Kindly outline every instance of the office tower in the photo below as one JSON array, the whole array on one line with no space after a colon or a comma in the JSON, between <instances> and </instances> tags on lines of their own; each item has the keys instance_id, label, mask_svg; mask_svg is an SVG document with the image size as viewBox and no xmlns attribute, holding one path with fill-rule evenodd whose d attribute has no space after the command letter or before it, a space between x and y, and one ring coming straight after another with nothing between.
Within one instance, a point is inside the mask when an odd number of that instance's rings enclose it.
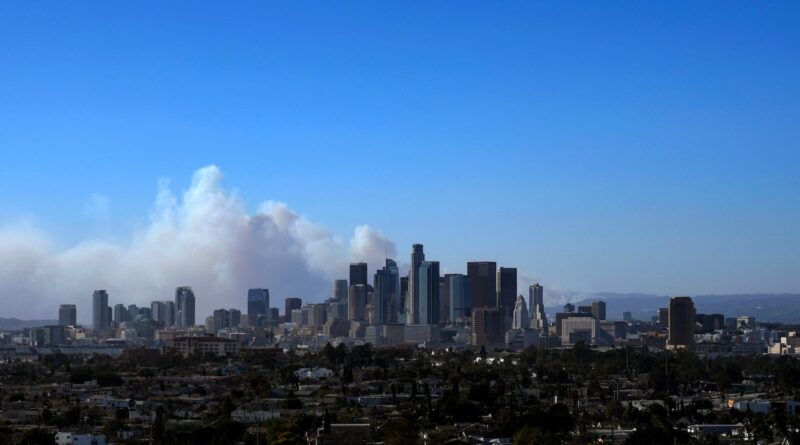
<instances>
[{"instance_id":1,"label":"office tower","mask_svg":"<svg viewBox=\"0 0 800 445\"><path fill-rule=\"evenodd\" d=\"M450 320L455 321L469 316L468 291L468 280L466 276L462 274L446 274L444 279L448 282L448 286L449 295L445 296L450 300Z\"/></svg>"},{"instance_id":2,"label":"office tower","mask_svg":"<svg viewBox=\"0 0 800 445\"><path fill-rule=\"evenodd\" d=\"M164 327L170 327L176 325L176 311L175 302L166 300L168 301L155 301L151 302L151 315L153 320L157 322L162 322Z\"/></svg>"},{"instance_id":3,"label":"office tower","mask_svg":"<svg viewBox=\"0 0 800 445\"><path fill-rule=\"evenodd\" d=\"M182 328L190 327L195 325L195 297L191 287L183 286L185 287L177 287L175 295L175 303L176 309L177 327Z\"/></svg>"},{"instance_id":4,"label":"office tower","mask_svg":"<svg viewBox=\"0 0 800 445\"><path fill-rule=\"evenodd\" d=\"M118 325L124 322L130 321L128 315L126 307L122 304L117 304L114 306L113 317L113 321Z\"/></svg>"},{"instance_id":5,"label":"office tower","mask_svg":"<svg viewBox=\"0 0 800 445\"><path fill-rule=\"evenodd\" d=\"M400 277L400 299L398 317L398 323L405 324L407 320L408 316L408 300L409 280L408 276Z\"/></svg>"},{"instance_id":6,"label":"office tower","mask_svg":"<svg viewBox=\"0 0 800 445\"><path fill-rule=\"evenodd\" d=\"M603 301L594 301L591 306L591 312L594 317L598 320L606 320L606 303Z\"/></svg>"},{"instance_id":7,"label":"office tower","mask_svg":"<svg viewBox=\"0 0 800 445\"><path fill-rule=\"evenodd\" d=\"M207 333L214 333L214 319L213 315L205 318L204 326Z\"/></svg>"},{"instance_id":8,"label":"office tower","mask_svg":"<svg viewBox=\"0 0 800 445\"><path fill-rule=\"evenodd\" d=\"M543 297L543 288L538 282L529 287L529 303L530 315L533 321L532 327L539 330L546 330L548 327L548 323L544 308Z\"/></svg>"},{"instance_id":9,"label":"office tower","mask_svg":"<svg viewBox=\"0 0 800 445\"><path fill-rule=\"evenodd\" d=\"M419 311L420 312L419 303L420 285L418 275L420 266L425 259L423 244L415 244L412 246L411 261L409 265L408 290L406 301L406 308L407 315L406 324L412 325L420 323Z\"/></svg>"},{"instance_id":10,"label":"office tower","mask_svg":"<svg viewBox=\"0 0 800 445\"><path fill-rule=\"evenodd\" d=\"M725 324L724 316L721 314L696 314L695 321L702 326L702 332L710 332L723 329Z\"/></svg>"},{"instance_id":11,"label":"office tower","mask_svg":"<svg viewBox=\"0 0 800 445\"><path fill-rule=\"evenodd\" d=\"M469 283L470 300L473 307L497 307L496 262L468 262L467 267L467 272Z\"/></svg>"},{"instance_id":12,"label":"office tower","mask_svg":"<svg viewBox=\"0 0 800 445\"><path fill-rule=\"evenodd\" d=\"M347 301L348 295L348 280L338 279L333 282L333 299L336 301Z\"/></svg>"},{"instance_id":13,"label":"office tower","mask_svg":"<svg viewBox=\"0 0 800 445\"><path fill-rule=\"evenodd\" d=\"M213 312L213 322L212 329L211 333L216 334L220 330L230 327L230 321L229 312L225 309L218 309Z\"/></svg>"},{"instance_id":14,"label":"office tower","mask_svg":"<svg viewBox=\"0 0 800 445\"><path fill-rule=\"evenodd\" d=\"M273 324L273 325L278 323L280 319L279 313L279 309L274 307L268 308L268 309L266 318L268 323Z\"/></svg>"},{"instance_id":15,"label":"office tower","mask_svg":"<svg viewBox=\"0 0 800 445\"><path fill-rule=\"evenodd\" d=\"M291 297L285 299L285 310L284 315L287 322L291 321L292 310L299 309L302 307L302 299L298 298Z\"/></svg>"},{"instance_id":16,"label":"office tower","mask_svg":"<svg viewBox=\"0 0 800 445\"><path fill-rule=\"evenodd\" d=\"M59 325L64 326L77 326L76 315L76 306L72 304L61 304L59 307Z\"/></svg>"},{"instance_id":17,"label":"office tower","mask_svg":"<svg viewBox=\"0 0 800 445\"><path fill-rule=\"evenodd\" d=\"M633 320L632 314L630 311L627 311L623 312L623 321L628 322L634 321Z\"/></svg>"},{"instance_id":18,"label":"office tower","mask_svg":"<svg viewBox=\"0 0 800 445\"><path fill-rule=\"evenodd\" d=\"M669 308L659 308L658 313L658 323L663 327L668 327L669 317Z\"/></svg>"},{"instance_id":19,"label":"office tower","mask_svg":"<svg viewBox=\"0 0 800 445\"><path fill-rule=\"evenodd\" d=\"M515 304L513 315L512 329L530 329L530 320L527 308L524 297L521 295L519 295Z\"/></svg>"},{"instance_id":20,"label":"office tower","mask_svg":"<svg viewBox=\"0 0 800 445\"><path fill-rule=\"evenodd\" d=\"M496 290L498 305L504 312L506 317L512 317L517 298L517 268L510 268L500 267L497 271L496 286Z\"/></svg>"},{"instance_id":21,"label":"office tower","mask_svg":"<svg viewBox=\"0 0 800 445\"><path fill-rule=\"evenodd\" d=\"M349 267L349 284L350 286L359 284L368 285L368 276L367 263L360 262L358 263L351 263Z\"/></svg>"},{"instance_id":22,"label":"office tower","mask_svg":"<svg viewBox=\"0 0 800 445\"><path fill-rule=\"evenodd\" d=\"M528 305L532 313L536 311L533 310L538 306L542 306L544 309L543 298L543 287L538 283L529 286L529 296Z\"/></svg>"},{"instance_id":23,"label":"office tower","mask_svg":"<svg viewBox=\"0 0 800 445\"><path fill-rule=\"evenodd\" d=\"M269 301L269 290L264 288L256 288L254 289L249 289L247 297L247 311L249 324L252 326L257 326L258 316L265 315L267 310L270 306Z\"/></svg>"},{"instance_id":24,"label":"office tower","mask_svg":"<svg viewBox=\"0 0 800 445\"><path fill-rule=\"evenodd\" d=\"M504 344L504 318L502 313L497 307L473 307L472 312L472 344L475 346L481 346L489 349ZM493 270L491 275L494 276Z\"/></svg>"},{"instance_id":25,"label":"office tower","mask_svg":"<svg viewBox=\"0 0 800 445\"><path fill-rule=\"evenodd\" d=\"M575 307L574 305L570 303L566 303L563 308L563 311L566 313L571 313L575 312Z\"/></svg>"},{"instance_id":26,"label":"office tower","mask_svg":"<svg viewBox=\"0 0 800 445\"><path fill-rule=\"evenodd\" d=\"M399 270L395 261L387 258L385 266L377 271L374 276L374 294L373 298L374 324L398 323L398 314L401 310L400 303L400 283Z\"/></svg>"},{"instance_id":27,"label":"office tower","mask_svg":"<svg viewBox=\"0 0 800 445\"><path fill-rule=\"evenodd\" d=\"M310 304L309 307L308 321L308 325L315 328L320 328L326 323L327 319L327 312L325 304Z\"/></svg>"},{"instance_id":28,"label":"office tower","mask_svg":"<svg viewBox=\"0 0 800 445\"><path fill-rule=\"evenodd\" d=\"M439 322L446 322L450 320L450 300L449 283L445 276L441 276L439 279Z\"/></svg>"},{"instance_id":29,"label":"office tower","mask_svg":"<svg viewBox=\"0 0 800 445\"><path fill-rule=\"evenodd\" d=\"M100 330L104 329L110 325L110 319L108 316L108 293L104 290L95 290L93 294L93 328L96 330Z\"/></svg>"},{"instance_id":30,"label":"office tower","mask_svg":"<svg viewBox=\"0 0 800 445\"><path fill-rule=\"evenodd\" d=\"M579 305L577 308L577 312L581 314L592 314L592 306L590 305Z\"/></svg>"},{"instance_id":31,"label":"office tower","mask_svg":"<svg viewBox=\"0 0 800 445\"><path fill-rule=\"evenodd\" d=\"M439 309L440 309L439 294L439 279L440 277L438 261L423 261L420 265L415 279L418 278L419 286L419 313L418 324L429 325L433 325L438 323L440 318Z\"/></svg>"},{"instance_id":32,"label":"office tower","mask_svg":"<svg viewBox=\"0 0 800 445\"><path fill-rule=\"evenodd\" d=\"M678 349L680 348L691 349L694 343L695 310L693 302L690 297L675 297L670 299L668 310L668 324L669 330L667 348L672 349Z\"/></svg>"},{"instance_id":33,"label":"office tower","mask_svg":"<svg viewBox=\"0 0 800 445\"><path fill-rule=\"evenodd\" d=\"M130 304L127 309L128 321L133 322L139 321L138 320L139 308L134 304Z\"/></svg>"},{"instance_id":34,"label":"office tower","mask_svg":"<svg viewBox=\"0 0 800 445\"><path fill-rule=\"evenodd\" d=\"M348 295L348 320L365 320L365 309L367 302L367 287L363 284L358 284L356 285L350 285Z\"/></svg>"},{"instance_id":35,"label":"office tower","mask_svg":"<svg viewBox=\"0 0 800 445\"><path fill-rule=\"evenodd\" d=\"M229 317L230 318L229 327L239 327L241 323L241 311L237 309L233 308L229 308L231 309L228 309Z\"/></svg>"}]
</instances>

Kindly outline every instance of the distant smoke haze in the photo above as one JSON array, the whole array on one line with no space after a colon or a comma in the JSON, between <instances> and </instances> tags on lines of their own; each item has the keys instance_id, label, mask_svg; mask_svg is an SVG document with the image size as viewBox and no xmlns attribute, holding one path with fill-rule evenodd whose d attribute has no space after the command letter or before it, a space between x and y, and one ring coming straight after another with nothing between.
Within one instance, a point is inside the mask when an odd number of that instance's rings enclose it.
<instances>
[{"instance_id":1,"label":"distant smoke haze","mask_svg":"<svg viewBox=\"0 0 800 445\"><path fill-rule=\"evenodd\" d=\"M24 318L57 318L58 303L73 303L78 305L79 322L90 323L92 290L108 289L111 305L118 303L145 305L156 299L173 299L175 286L189 285L194 288L197 299L197 323L217 307L243 307L247 288L268 286L274 307L282 307L283 297L298 296L311 301L320 301L330 294L331 280L347 276L347 264L351 261L366 261L374 268L383 264L385 256L395 257L397 253L395 242L365 224L355 227L352 239L345 243L323 226L308 220L280 202L265 201L254 214L249 214L242 199L222 186L223 173L214 165L197 170L188 189L178 198L165 180L161 180L148 225L122 242L85 241L65 249L59 249L48 235L32 227L0 227L0 301L3 305L1 316Z\"/></svg>"}]
</instances>

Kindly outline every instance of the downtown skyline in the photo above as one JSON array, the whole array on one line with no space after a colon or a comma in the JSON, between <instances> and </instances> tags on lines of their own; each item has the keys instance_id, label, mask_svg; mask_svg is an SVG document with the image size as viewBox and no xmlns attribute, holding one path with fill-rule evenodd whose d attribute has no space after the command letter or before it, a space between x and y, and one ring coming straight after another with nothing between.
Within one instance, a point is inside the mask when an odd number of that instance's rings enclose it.
<instances>
[{"instance_id":1,"label":"downtown skyline","mask_svg":"<svg viewBox=\"0 0 800 445\"><path fill-rule=\"evenodd\" d=\"M466 261L489 260L516 266L522 279L547 283L546 292L635 292L668 295L800 292L800 199L799 152L800 84L798 5L790 4L673 3L655 8L634 4L561 6L512 2L504 5L397 5L389 10L365 4L303 6L254 4L240 9L211 4L161 5L155 17L140 5L54 5L47 11L16 3L0 4L0 63L13 69L0 70L0 252L0 302L10 308L2 315L36 319L51 313L54 302L77 299L102 287L127 300L167 299L175 287L188 283L220 304L251 287L268 286L276 297L324 298L334 277L344 277L350 261L381 265L385 257L404 258L404 247L422 241L444 274L458 271Z\"/></svg>"}]
</instances>

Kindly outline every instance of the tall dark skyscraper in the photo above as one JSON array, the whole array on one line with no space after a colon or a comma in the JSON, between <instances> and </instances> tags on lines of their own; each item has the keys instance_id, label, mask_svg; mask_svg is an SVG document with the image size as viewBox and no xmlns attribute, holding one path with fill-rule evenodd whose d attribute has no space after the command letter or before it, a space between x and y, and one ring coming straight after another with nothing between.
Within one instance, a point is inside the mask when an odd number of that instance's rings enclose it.
<instances>
[{"instance_id":1,"label":"tall dark skyscraper","mask_svg":"<svg viewBox=\"0 0 800 445\"><path fill-rule=\"evenodd\" d=\"M190 327L195 325L195 297L191 287L184 286L176 288L175 299L177 327L182 328Z\"/></svg>"},{"instance_id":2,"label":"tall dark skyscraper","mask_svg":"<svg viewBox=\"0 0 800 445\"><path fill-rule=\"evenodd\" d=\"M423 244L414 244L412 247L411 261L409 266L408 289L408 295L406 300L407 310L407 317L406 324L420 324L420 299L420 285L418 276L419 268L425 259Z\"/></svg>"},{"instance_id":3,"label":"tall dark skyscraper","mask_svg":"<svg viewBox=\"0 0 800 445\"><path fill-rule=\"evenodd\" d=\"M114 306L113 317L113 321L119 326L121 323L129 321L127 310L124 304L117 304Z\"/></svg>"},{"instance_id":4,"label":"tall dark skyscraper","mask_svg":"<svg viewBox=\"0 0 800 445\"><path fill-rule=\"evenodd\" d=\"M598 300L592 303L591 308L591 312L594 317L598 320L606 320L606 302Z\"/></svg>"},{"instance_id":5,"label":"tall dark skyscraper","mask_svg":"<svg viewBox=\"0 0 800 445\"><path fill-rule=\"evenodd\" d=\"M74 326L77 324L76 317L76 306L72 304L63 304L59 306L59 325L64 326Z\"/></svg>"},{"instance_id":6,"label":"tall dark skyscraper","mask_svg":"<svg viewBox=\"0 0 800 445\"><path fill-rule=\"evenodd\" d=\"M349 284L350 286L359 284L368 285L368 272L367 263L362 262L358 263L351 263L349 271L350 275Z\"/></svg>"},{"instance_id":7,"label":"tall dark skyscraper","mask_svg":"<svg viewBox=\"0 0 800 445\"><path fill-rule=\"evenodd\" d=\"M400 277L400 299L399 306L398 323L406 323L408 317L408 313L409 285L409 280L408 276Z\"/></svg>"},{"instance_id":8,"label":"tall dark skyscraper","mask_svg":"<svg viewBox=\"0 0 800 445\"><path fill-rule=\"evenodd\" d=\"M446 274L445 279L448 283L447 288L449 292L447 296L440 295L440 298L448 298L450 301L450 312L449 319L453 321L467 317L469 313L468 288L468 281L467 276L460 274Z\"/></svg>"},{"instance_id":9,"label":"tall dark skyscraper","mask_svg":"<svg viewBox=\"0 0 800 445\"><path fill-rule=\"evenodd\" d=\"M291 316L292 310L301 309L302 305L302 299L298 298L291 297L285 299L285 313L284 311L286 322L291 321Z\"/></svg>"},{"instance_id":10,"label":"tall dark skyscraper","mask_svg":"<svg viewBox=\"0 0 800 445\"><path fill-rule=\"evenodd\" d=\"M440 277L439 282L439 295L440 307L439 311L440 321L449 321L451 312L450 307L450 303L449 280L447 279L447 275Z\"/></svg>"},{"instance_id":11,"label":"tall dark skyscraper","mask_svg":"<svg viewBox=\"0 0 800 445\"><path fill-rule=\"evenodd\" d=\"M490 262L468 262L467 267L471 307L484 307L491 308L497 306L496 266L496 262Z\"/></svg>"},{"instance_id":12,"label":"tall dark skyscraper","mask_svg":"<svg viewBox=\"0 0 800 445\"><path fill-rule=\"evenodd\" d=\"M672 349L691 349L694 344L695 310L693 300L689 297L675 297L670 299L668 310L668 322L669 330L667 348Z\"/></svg>"},{"instance_id":13,"label":"tall dark skyscraper","mask_svg":"<svg viewBox=\"0 0 800 445\"><path fill-rule=\"evenodd\" d=\"M93 294L93 304L92 308L93 318L93 328L96 330L100 330L104 329L110 325L111 320L108 316L109 309L108 302L108 293L104 290L95 290Z\"/></svg>"},{"instance_id":14,"label":"tall dark skyscraper","mask_svg":"<svg viewBox=\"0 0 800 445\"><path fill-rule=\"evenodd\" d=\"M497 297L498 303L503 312L505 317L512 317L515 308L517 297L517 268L510 268L500 267L497 272Z\"/></svg>"},{"instance_id":15,"label":"tall dark skyscraper","mask_svg":"<svg viewBox=\"0 0 800 445\"><path fill-rule=\"evenodd\" d=\"M348 293L348 280L338 279L333 282L333 298L334 300L343 302L347 301Z\"/></svg>"},{"instance_id":16,"label":"tall dark skyscraper","mask_svg":"<svg viewBox=\"0 0 800 445\"><path fill-rule=\"evenodd\" d=\"M438 323L440 319L439 283L440 275L438 261L423 261L419 267L417 276L419 279L419 315L418 324L433 325Z\"/></svg>"},{"instance_id":17,"label":"tall dark skyscraper","mask_svg":"<svg viewBox=\"0 0 800 445\"><path fill-rule=\"evenodd\" d=\"M248 319L250 326L257 326L259 316L266 315L267 311L270 306L269 297L269 290L264 288L248 289L247 304L247 309Z\"/></svg>"},{"instance_id":18,"label":"tall dark skyscraper","mask_svg":"<svg viewBox=\"0 0 800 445\"><path fill-rule=\"evenodd\" d=\"M373 300L374 324L398 323L398 314L401 310L400 303L400 282L399 271L396 262L391 259L386 259L386 263L384 267L376 272L374 276L374 291Z\"/></svg>"}]
</instances>

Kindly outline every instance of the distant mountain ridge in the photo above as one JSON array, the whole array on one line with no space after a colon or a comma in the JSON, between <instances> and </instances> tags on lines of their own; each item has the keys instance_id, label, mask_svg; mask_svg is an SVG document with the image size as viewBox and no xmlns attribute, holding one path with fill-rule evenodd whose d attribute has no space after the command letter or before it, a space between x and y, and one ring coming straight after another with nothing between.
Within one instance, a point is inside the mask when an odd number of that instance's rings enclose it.
<instances>
[{"instance_id":1,"label":"distant mountain ridge","mask_svg":"<svg viewBox=\"0 0 800 445\"><path fill-rule=\"evenodd\" d=\"M58 320L20 320L16 318L4 318L0 317L0 330L13 331L18 331L26 328L50 325L54 325L58 324Z\"/></svg>"},{"instance_id":2,"label":"distant mountain ridge","mask_svg":"<svg viewBox=\"0 0 800 445\"><path fill-rule=\"evenodd\" d=\"M700 295L692 296L698 313L720 313L727 317L735 317L743 315L747 315L755 317L757 321L767 322L800 323L800 294L734 294L730 295ZM589 304L593 301L602 300L607 303L607 319L621 320L623 312L630 311L634 319L647 320L658 313L658 308L667 307L670 297L651 294L629 293L613 293L602 292L593 294L589 297L583 297L587 294L580 294L583 298L573 302L575 306ZM563 305L546 307L547 314L552 314L563 311Z\"/></svg>"}]
</instances>

